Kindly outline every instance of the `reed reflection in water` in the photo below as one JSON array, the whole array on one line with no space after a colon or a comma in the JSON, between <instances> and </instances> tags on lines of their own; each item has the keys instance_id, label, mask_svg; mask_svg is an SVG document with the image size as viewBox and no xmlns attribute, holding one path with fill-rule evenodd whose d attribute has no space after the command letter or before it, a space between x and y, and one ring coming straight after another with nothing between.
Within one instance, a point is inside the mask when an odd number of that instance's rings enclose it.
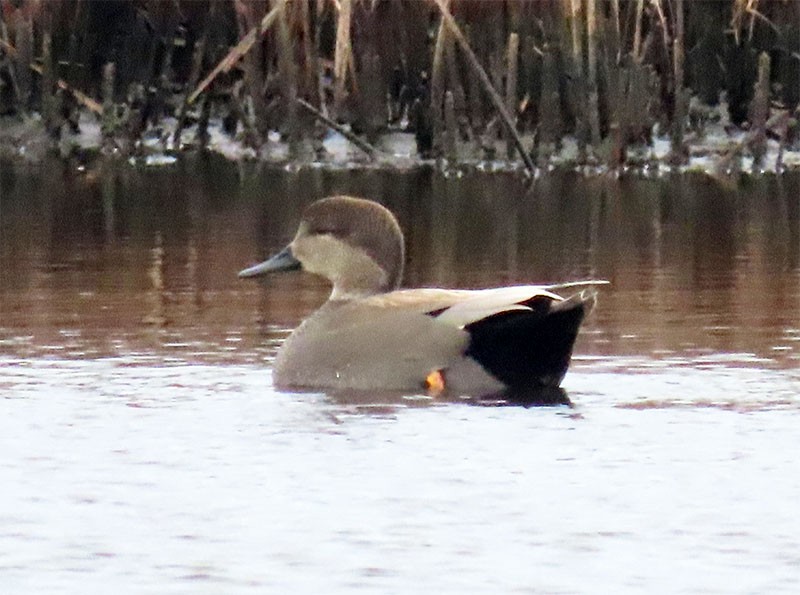
<instances>
[{"instance_id":1,"label":"reed reflection in water","mask_svg":"<svg viewBox=\"0 0 800 595\"><path fill-rule=\"evenodd\" d=\"M380 199L398 215L408 243L407 286L485 287L501 284L551 282L593 277L611 280L578 345L577 354L657 359L725 353L766 360L782 368L795 366L798 329L798 175L745 180L736 188L700 175L613 180L565 174L544 177L530 191L513 175L471 175L448 179L427 170L403 173L300 171L243 171L216 159L188 161L169 170L140 171L128 168L78 175L53 168L45 174L4 168L0 177L1 206L0 339L5 353L25 357L41 353L94 357L141 354L205 360L235 359L252 363L271 356L284 333L325 300L328 289L320 280L301 274L272 277L261 287L235 279L237 269L270 253L290 239L304 205L326 194L347 193Z\"/></svg>"}]
</instances>

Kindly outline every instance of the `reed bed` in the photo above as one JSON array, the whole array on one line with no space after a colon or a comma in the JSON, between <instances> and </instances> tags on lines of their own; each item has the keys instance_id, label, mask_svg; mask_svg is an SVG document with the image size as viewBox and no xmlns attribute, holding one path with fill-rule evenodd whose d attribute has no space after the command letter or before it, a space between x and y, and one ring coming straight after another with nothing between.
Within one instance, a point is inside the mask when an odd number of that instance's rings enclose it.
<instances>
[{"instance_id":1,"label":"reed bed","mask_svg":"<svg viewBox=\"0 0 800 595\"><path fill-rule=\"evenodd\" d=\"M685 163L691 143L702 137L711 122L748 132L731 154L748 153L760 163L769 137L779 139L782 149L798 144L798 104L800 100L800 2L789 0L740 0L705 2L671 0L215 0L92 2L88 0L1 1L0 13L0 114L6 121L39 113L55 148L79 127L80 113L98 115L106 150L135 154L146 135L161 135L165 150L207 145L213 123L258 154L278 138L289 147L288 159L319 158L326 130L338 130L352 140L370 160L377 157L382 134L399 131L414 134L418 155L448 161L505 158L530 170L547 165L573 145L568 161L614 168L646 160L655 133L670 139L669 162Z\"/></svg>"}]
</instances>

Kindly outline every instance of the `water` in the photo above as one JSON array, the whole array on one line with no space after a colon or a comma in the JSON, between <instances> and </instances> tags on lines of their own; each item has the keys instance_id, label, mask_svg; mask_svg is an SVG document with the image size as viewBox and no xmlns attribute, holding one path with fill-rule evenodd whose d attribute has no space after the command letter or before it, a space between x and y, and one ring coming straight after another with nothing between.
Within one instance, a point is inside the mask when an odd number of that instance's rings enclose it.
<instances>
[{"instance_id":1,"label":"water","mask_svg":"<svg viewBox=\"0 0 800 595\"><path fill-rule=\"evenodd\" d=\"M585 179L571 175L542 178L530 194L512 175L440 177L430 172L280 172L197 159L159 170L0 169L0 584L6 593L418 593L571 593L575 592L794 593L800 589L800 464L797 460L800 374L800 226L798 176L744 180L738 187L693 176L648 180ZM269 365L282 338L327 296L324 282L299 274L272 279L263 286L236 280L235 271L279 248L290 238L303 204L336 191L379 197L397 213L409 239L408 285L479 286L601 277L612 281L584 328L564 386L574 407L488 407L395 395L346 396L274 392Z\"/></svg>"}]
</instances>

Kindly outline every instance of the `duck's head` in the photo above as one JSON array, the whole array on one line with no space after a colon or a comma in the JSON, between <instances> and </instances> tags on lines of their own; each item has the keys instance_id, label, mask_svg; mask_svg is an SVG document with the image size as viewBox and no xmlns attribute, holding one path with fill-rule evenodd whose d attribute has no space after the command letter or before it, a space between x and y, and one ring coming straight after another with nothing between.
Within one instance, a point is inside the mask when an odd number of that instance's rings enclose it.
<instances>
[{"instance_id":1,"label":"duck's head","mask_svg":"<svg viewBox=\"0 0 800 595\"><path fill-rule=\"evenodd\" d=\"M316 201L306 208L294 239L280 252L264 262L240 271L239 278L257 277L272 272L291 270L299 268L326 278L334 285L331 299L347 299L391 291L400 285L404 264L404 238L397 220L389 210L373 201L345 196L333 196Z\"/></svg>"}]
</instances>

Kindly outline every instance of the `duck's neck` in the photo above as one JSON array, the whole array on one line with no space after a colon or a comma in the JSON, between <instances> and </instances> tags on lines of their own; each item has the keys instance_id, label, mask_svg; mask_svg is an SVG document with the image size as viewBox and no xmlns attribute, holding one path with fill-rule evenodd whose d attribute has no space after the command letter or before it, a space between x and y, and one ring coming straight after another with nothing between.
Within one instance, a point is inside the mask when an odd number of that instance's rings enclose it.
<instances>
[{"instance_id":1,"label":"duck's neck","mask_svg":"<svg viewBox=\"0 0 800 595\"><path fill-rule=\"evenodd\" d=\"M393 290L384 283L379 284L371 283L356 283L354 279L350 279L346 282L342 282L334 283L329 299L332 301L343 301L361 299Z\"/></svg>"},{"instance_id":2,"label":"duck's neck","mask_svg":"<svg viewBox=\"0 0 800 595\"><path fill-rule=\"evenodd\" d=\"M349 300L362 298L391 291L398 285L397 279L387 273L372 260L358 254L357 257L352 257L344 261L344 265L340 265L334 274L328 276L333 285L332 293L329 299L334 300Z\"/></svg>"}]
</instances>

